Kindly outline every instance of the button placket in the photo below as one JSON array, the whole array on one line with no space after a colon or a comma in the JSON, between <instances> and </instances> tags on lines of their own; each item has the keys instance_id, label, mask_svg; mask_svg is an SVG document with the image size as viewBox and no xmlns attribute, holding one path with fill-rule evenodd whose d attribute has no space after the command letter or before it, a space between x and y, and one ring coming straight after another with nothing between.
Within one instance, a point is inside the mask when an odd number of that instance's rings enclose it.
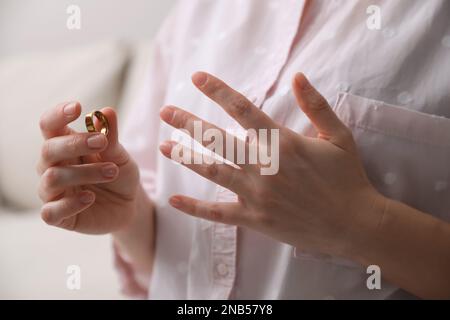
<instances>
[{"instance_id":1,"label":"button placket","mask_svg":"<svg viewBox=\"0 0 450 320\"><path fill-rule=\"evenodd\" d=\"M276 60L270 61L270 65L264 73L264 74L260 76L255 86L259 90L258 92L257 99L253 102L256 106L261 107L266 97L266 94L277 79L281 70L288 60L290 54L293 41L297 33L300 19L305 5L305 1L297 2L295 3L299 6L299 10L295 10L298 14L287 16L286 26L287 26L285 34L291 35L275 51L271 53L271 57L276 57Z\"/></svg>"},{"instance_id":2,"label":"button placket","mask_svg":"<svg viewBox=\"0 0 450 320\"><path fill-rule=\"evenodd\" d=\"M212 271L214 291L216 294L218 299L229 299L234 284L236 272L236 262L237 240L237 227L218 223L214 223L212 230L212 266L213 270Z\"/></svg>"},{"instance_id":3,"label":"button placket","mask_svg":"<svg viewBox=\"0 0 450 320\"><path fill-rule=\"evenodd\" d=\"M228 299L232 291L234 285L236 274L237 242L237 227L218 223L212 223L211 228L211 262L214 298L221 299ZM282 45L276 51L274 56L279 58L270 69L267 74L258 81L255 81L254 86L251 90L249 87L241 89L241 93L245 95L250 101L260 108L266 96L266 93L276 80L280 71L285 64L290 52L292 42L297 32L300 18L305 2L302 1L298 3L300 8L299 13L290 15L291 22L286 33L289 34ZM226 189L217 185L216 200L223 202L237 201L237 195ZM235 122L234 127L241 129Z\"/></svg>"},{"instance_id":4,"label":"button placket","mask_svg":"<svg viewBox=\"0 0 450 320\"><path fill-rule=\"evenodd\" d=\"M229 299L234 284L236 272L237 235L237 227L235 226L212 222L211 246L212 272L214 289L217 294L217 298L222 299ZM237 202L237 195L222 186L216 185L216 201L223 202ZM234 123L231 128L235 133L240 127Z\"/></svg>"}]
</instances>

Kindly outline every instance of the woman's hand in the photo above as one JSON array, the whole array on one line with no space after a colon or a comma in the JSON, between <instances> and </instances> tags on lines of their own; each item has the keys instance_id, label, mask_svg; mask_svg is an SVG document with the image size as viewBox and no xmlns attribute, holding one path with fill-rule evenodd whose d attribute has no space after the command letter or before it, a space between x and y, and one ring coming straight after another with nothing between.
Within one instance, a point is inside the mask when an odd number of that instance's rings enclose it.
<instances>
[{"instance_id":1,"label":"woman's hand","mask_svg":"<svg viewBox=\"0 0 450 320\"><path fill-rule=\"evenodd\" d=\"M207 202L178 195L171 197L169 201L171 205L186 213L198 217L223 223L244 226L264 233L278 240L292 245L304 250L342 256L352 256L368 236L371 231L375 230L381 218L385 201L372 187L361 164L351 132L336 116L326 101L309 83L303 74L297 74L292 84L298 103L317 129L318 134L317 138L308 138L279 125L273 121L243 96L218 79L206 73L196 73L193 77L194 84L206 95L217 103L245 129L279 129L279 166L279 172L274 175L261 175L261 164L247 164L236 166L225 164L184 164L185 166L210 180L229 189L238 195L238 202L234 203ZM161 110L161 118L174 127L188 130L194 138L194 121L201 121L195 116L175 107L169 106ZM171 140L162 144L160 148L162 153L170 158L176 143ZM216 128L225 134L223 130L202 120L203 128Z\"/></svg>"},{"instance_id":2,"label":"woman's hand","mask_svg":"<svg viewBox=\"0 0 450 320\"><path fill-rule=\"evenodd\" d=\"M81 107L77 102L61 104L43 115L40 122L41 131L45 139L40 160L37 169L41 177L39 189L39 195L44 203L41 214L44 221L51 225L88 234L101 234L119 230L128 225L132 220L136 212L138 194L140 189L138 168L118 140L117 119L114 110L110 108L105 108L101 110L107 118L109 123L109 132L107 136L100 133L79 133L69 128L68 124L80 116Z\"/></svg>"}]
</instances>

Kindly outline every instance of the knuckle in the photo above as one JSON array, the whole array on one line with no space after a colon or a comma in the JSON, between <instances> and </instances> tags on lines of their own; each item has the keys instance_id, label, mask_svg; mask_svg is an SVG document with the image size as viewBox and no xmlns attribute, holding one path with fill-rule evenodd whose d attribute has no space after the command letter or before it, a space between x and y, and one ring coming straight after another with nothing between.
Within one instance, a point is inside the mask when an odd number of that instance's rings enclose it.
<instances>
[{"instance_id":1,"label":"knuckle","mask_svg":"<svg viewBox=\"0 0 450 320\"><path fill-rule=\"evenodd\" d=\"M77 208L77 204L75 199L73 198L66 198L62 200L60 206L60 210L63 212L72 212L76 210Z\"/></svg>"},{"instance_id":2,"label":"knuckle","mask_svg":"<svg viewBox=\"0 0 450 320\"><path fill-rule=\"evenodd\" d=\"M250 106L246 98L239 96L240 97L233 98L231 102L232 110L236 115L242 116L250 112Z\"/></svg>"},{"instance_id":3,"label":"knuckle","mask_svg":"<svg viewBox=\"0 0 450 320\"><path fill-rule=\"evenodd\" d=\"M67 150L71 155L77 154L77 151L80 147L84 141L84 139L77 135L72 135L68 141L67 145Z\"/></svg>"},{"instance_id":4,"label":"knuckle","mask_svg":"<svg viewBox=\"0 0 450 320\"><path fill-rule=\"evenodd\" d=\"M224 217L223 213L217 205L213 205L209 210L208 214L210 219L216 221L223 221L223 217Z\"/></svg>"},{"instance_id":5,"label":"knuckle","mask_svg":"<svg viewBox=\"0 0 450 320\"><path fill-rule=\"evenodd\" d=\"M45 160L49 160L50 158L50 143L47 139L42 145L41 150L41 158Z\"/></svg>"},{"instance_id":6,"label":"knuckle","mask_svg":"<svg viewBox=\"0 0 450 320\"><path fill-rule=\"evenodd\" d=\"M215 79L212 79L210 76L204 88L207 92L208 94L213 95L220 94L223 88L223 84Z\"/></svg>"},{"instance_id":7,"label":"knuckle","mask_svg":"<svg viewBox=\"0 0 450 320\"><path fill-rule=\"evenodd\" d=\"M273 216L269 214L260 214L256 219L263 228L269 229L273 229L273 228L275 225L275 220Z\"/></svg>"},{"instance_id":8,"label":"knuckle","mask_svg":"<svg viewBox=\"0 0 450 320\"><path fill-rule=\"evenodd\" d=\"M315 96L313 104L314 104L314 108L310 109L313 110L311 111L316 113L321 112L328 109L329 108L329 104L328 103L323 97L319 96Z\"/></svg>"},{"instance_id":9,"label":"knuckle","mask_svg":"<svg viewBox=\"0 0 450 320\"><path fill-rule=\"evenodd\" d=\"M319 93L312 87L308 89L307 90L306 95L307 95L309 103L314 106L314 108L310 108L311 112L320 112L324 110L329 108L329 105L327 100Z\"/></svg>"},{"instance_id":10,"label":"knuckle","mask_svg":"<svg viewBox=\"0 0 450 320\"><path fill-rule=\"evenodd\" d=\"M206 167L206 173L208 178L212 179L217 177L219 172L218 167L216 163L212 163Z\"/></svg>"},{"instance_id":11,"label":"knuckle","mask_svg":"<svg viewBox=\"0 0 450 320\"><path fill-rule=\"evenodd\" d=\"M35 170L38 175L41 176L43 172L43 166L41 162L38 162L35 166Z\"/></svg>"},{"instance_id":12,"label":"knuckle","mask_svg":"<svg viewBox=\"0 0 450 320\"><path fill-rule=\"evenodd\" d=\"M59 177L59 170L53 167L49 167L44 173L42 179L44 186L44 188L52 188L58 183Z\"/></svg>"},{"instance_id":13,"label":"knuckle","mask_svg":"<svg viewBox=\"0 0 450 320\"><path fill-rule=\"evenodd\" d=\"M43 206L41 210L41 219L48 225L52 225L55 223L52 220L51 211L48 207L44 206Z\"/></svg>"},{"instance_id":14,"label":"knuckle","mask_svg":"<svg viewBox=\"0 0 450 320\"><path fill-rule=\"evenodd\" d=\"M191 118L191 117L188 113L182 112L175 112L175 121L177 121L177 126L181 128L187 128L189 121Z\"/></svg>"},{"instance_id":15,"label":"knuckle","mask_svg":"<svg viewBox=\"0 0 450 320\"><path fill-rule=\"evenodd\" d=\"M317 92L314 87L310 86L309 86L303 89L303 91L305 96L309 102L313 102L316 101L317 97Z\"/></svg>"}]
</instances>

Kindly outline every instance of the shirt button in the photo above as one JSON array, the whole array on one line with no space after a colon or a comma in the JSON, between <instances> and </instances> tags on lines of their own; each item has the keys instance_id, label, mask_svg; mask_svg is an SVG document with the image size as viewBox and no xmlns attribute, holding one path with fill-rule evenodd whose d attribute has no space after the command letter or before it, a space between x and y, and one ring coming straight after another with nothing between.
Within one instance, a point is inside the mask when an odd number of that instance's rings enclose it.
<instances>
[{"instance_id":1,"label":"shirt button","mask_svg":"<svg viewBox=\"0 0 450 320\"><path fill-rule=\"evenodd\" d=\"M228 266L224 263L219 263L216 268L218 274L223 277L227 276L229 272L229 270Z\"/></svg>"}]
</instances>

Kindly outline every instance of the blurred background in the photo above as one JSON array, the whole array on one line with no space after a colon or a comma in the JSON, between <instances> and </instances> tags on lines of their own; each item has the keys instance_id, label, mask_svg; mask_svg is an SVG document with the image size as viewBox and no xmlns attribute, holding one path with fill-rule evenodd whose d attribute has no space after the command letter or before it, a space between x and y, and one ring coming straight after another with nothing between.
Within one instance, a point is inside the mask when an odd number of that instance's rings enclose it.
<instances>
[{"instance_id":1,"label":"blurred background","mask_svg":"<svg viewBox=\"0 0 450 320\"><path fill-rule=\"evenodd\" d=\"M78 100L83 106L83 113L99 107L108 105L116 107L122 120L137 94L150 57L151 41L175 0L0 0L0 299L120 299L119 284L113 267L110 238L106 236L87 236L60 230L46 225L40 219L39 213L40 201L36 194L38 179L35 169L42 141L38 124L39 118L43 111L62 101ZM68 279L67 268L72 265L80 266L81 273L80 290L69 290L66 284ZM77 8L80 15L80 29L69 29L67 23L72 27ZM84 130L82 121L78 121L74 127Z\"/></svg>"}]
</instances>

